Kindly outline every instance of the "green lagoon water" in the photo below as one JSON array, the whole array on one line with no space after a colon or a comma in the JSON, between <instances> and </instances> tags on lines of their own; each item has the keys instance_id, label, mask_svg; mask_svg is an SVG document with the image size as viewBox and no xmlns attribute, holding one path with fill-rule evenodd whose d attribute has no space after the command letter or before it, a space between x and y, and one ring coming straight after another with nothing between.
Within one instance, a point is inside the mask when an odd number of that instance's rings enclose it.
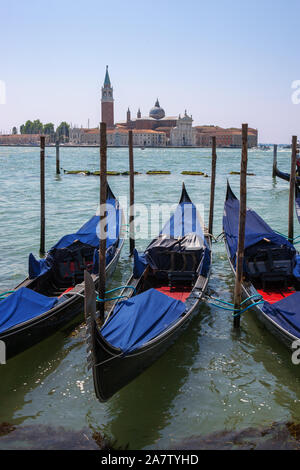
<instances>
[{"instance_id":1,"label":"green lagoon water","mask_svg":"<svg viewBox=\"0 0 300 470\"><path fill-rule=\"evenodd\" d=\"M15 426L49 426L53 433L61 426L67 431L79 431L86 429L104 434L122 446L128 445L132 449L166 448L183 439L225 430L240 430L250 427L270 426L273 422L300 421L300 366L292 366L290 353L268 333L250 311L242 319L240 332L233 331L230 313L203 303L189 326L174 346L154 365L105 404L99 403L95 398L91 373L87 369L84 325L80 325L76 330L60 332L0 367L0 422L8 422ZM26 276L29 252L38 255L39 239L39 148L0 148L0 292L11 289ZM144 173L148 170L171 170L172 174L167 176L148 176L144 174L136 176L136 203L175 203L179 200L183 178L193 202L204 204L206 224L208 217L210 179L199 176L181 176L181 170L201 170L210 174L210 149L135 149L135 169ZM46 245L48 249L63 235L77 230L95 211L99 196L99 177L72 175L55 176L55 149L46 148ZM272 151L249 151L248 171L257 175L248 177L248 205L256 210L276 230L286 233L288 220L288 184L284 181L272 179ZM229 171L240 171L240 150L218 150L214 234L218 235L222 230L222 218L227 176L236 194L239 187L239 176L230 176ZM213 266L209 290L230 302L232 298L234 282L226 257L223 242L213 245ZM61 167L70 170L99 169L99 151L92 148L77 149L63 148L61 152ZM131 266L127 241L118 266L109 286L113 287L123 284L130 274ZM108 149L108 170L124 171L128 169L128 149ZM128 176L111 176L109 182L116 196L128 196ZM278 151L278 166L283 171L289 171L290 151ZM13 442L13 434L8 448L27 447L23 442ZM139 239L137 243L139 250L145 248L148 241ZM295 235L300 234L298 222L295 221ZM8 446L0 440L0 449Z\"/></svg>"}]
</instances>

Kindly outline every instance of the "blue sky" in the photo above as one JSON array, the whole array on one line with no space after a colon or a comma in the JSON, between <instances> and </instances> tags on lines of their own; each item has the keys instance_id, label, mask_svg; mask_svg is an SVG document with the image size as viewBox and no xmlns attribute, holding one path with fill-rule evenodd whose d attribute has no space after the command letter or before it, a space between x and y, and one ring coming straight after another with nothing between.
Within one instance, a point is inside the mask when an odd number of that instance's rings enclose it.
<instances>
[{"instance_id":1,"label":"blue sky","mask_svg":"<svg viewBox=\"0 0 300 470\"><path fill-rule=\"evenodd\" d=\"M91 127L97 125L100 119L100 92L107 63L114 91L116 121L125 119L127 107L135 114L139 106L143 114L148 114L157 97L168 115L177 115L187 109L194 119L194 125L215 124L228 127L239 126L244 122L259 129L259 142L288 143L294 134L300 135L300 105L291 104L292 82L300 79L300 0L253 0L249 2L233 0L217 0L210 2L199 0L155 0L150 1L56 0L15 0L11 2L0 0L0 79L6 82L7 103L0 106L0 130L10 130L14 124L18 126L28 119L36 119L57 124L63 120L85 126L89 118Z\"/></svg>"}]
</instances>

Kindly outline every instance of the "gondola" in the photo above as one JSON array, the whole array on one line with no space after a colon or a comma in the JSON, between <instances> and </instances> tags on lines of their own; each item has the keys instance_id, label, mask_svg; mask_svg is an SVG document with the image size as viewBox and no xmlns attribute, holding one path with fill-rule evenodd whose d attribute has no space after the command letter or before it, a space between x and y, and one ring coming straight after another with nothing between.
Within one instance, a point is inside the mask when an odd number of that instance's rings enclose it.
<instances>
[{"instance_id":1,"label":"gondola","mask_svg":"<svg viewBox=\"0 0 300 470\"><path fill-rule=\"evenodd\" d=\"M295 191L295 205L296 213L298 220L299 224L300 222L300 176L296 176ZM275 170L276 176L277 176L282 179L289 182L290 180L290 175L291 174L282 172L277 168L277 164Z\"/></svg>"},{"instance_id":2,"label":"gondola","mask_svg":"<svg viewBox=\"0 0 300 470\"><path fill-rule=\"evenodd\" d=\"M37 260L31 253L29 257L29 276L7 296L2 294L0 300L0 340L5 343L7 360L54 333L60 328L75 319L83 311L84 283L84 271L87 270L91 273L93 285L98 286L98 253L99 239L97 233L99 226L99 215L96 214L89 220L75 233L66 235L57 242L49 251L44 259ZM108 231L106 257L106 276L110 278L116 267L124 241L121 234L121 227L123 212L117 200L108 185L107 193Z\"/></svg>"},{"instance_id":3,"label":"gondola","mask_svg":"<svg viewBox=\"0 0 300 470\"><path fill-rule=\"evenodd\" d=\"M242 286L244 299L248 299L258 317L272 334L276 336L281 342L291 349L294 342L300 338L300 258L294 246L284 237L278 234L257 214L252 209L247 209L245 233L244 266L244 276ZM223 221L224 238L227 254L233 274L235 269L238 234L239 212L239 203L228 182ZM257 302L260 297L261 302Z\"/></svg>"},{"instance_id":4,"label":"gondola","mask_svg":"<svg viewBox=\"0 0 300 470\"><path fill-rule=\"evenodd\" d=\"M87 326L87 340L89 355L89 363L92 368L96 395L100 401L106 401L150 366L172 345L192 317L204 294L208 283L211 264L211 238L205 231L195 206L191 201L183 184L180 201L173 215L160 233L148 246L144 253L134 252L133 274L119 296L126 299L114 303L108 312L101 327L96 312L96 294L90 275L85 272L85 310Z\"/></svg>"}]
</instances>

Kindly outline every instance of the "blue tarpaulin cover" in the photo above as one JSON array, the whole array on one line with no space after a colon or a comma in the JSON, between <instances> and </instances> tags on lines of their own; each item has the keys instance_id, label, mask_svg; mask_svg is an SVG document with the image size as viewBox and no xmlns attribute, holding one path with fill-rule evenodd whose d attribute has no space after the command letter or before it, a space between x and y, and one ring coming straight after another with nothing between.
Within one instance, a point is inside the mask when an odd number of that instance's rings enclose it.
<instances>
[{"instance_id":1,"label":"blue tarpaulin cover","mask_svg":"<svg viewBox=\"0 0 300 470\"><path fill-rule=\"evenodd\" d=\"M55 306L58 300L57 298L50 298L24 287L22 287L3 300L0 300L0 333L5 331L14 326L38 316L46 312Z\"/></svg>"},{"instance_id":2,"label":"blue tarpaulin cover","mask_svg":"<svg viewBox=\"0 0 300 470\"><path fill-rule=\"evenodd\" d=\"M133 253L134 257L133 270L133 274L134 278L139 278L144 272L148 264L144 253L138 253L138 252L135 248Z\"/></svg>"},{"instance_id":3,"label":"blue tarpaulin cover","mask_svg":"<svg viewBox=\"0 0 300 470\"><path fill-rule=\"evenodd\" d=\"M295 265L293 270L293 274L296 278L300 279L300 255L296 255L295 258Z\"/></svg>"},{"instance_id":4,"label":"blue tarpaulin cover","mask_svg":"<svg viewBox=\"0 0 300 470\"><path fill-rule=\"evenodd\" d=\"M132 352L162 332L177 320L185 312L185 306L183 302L174 299L159 292L154 289L149 290L117 304L111 317L101 330L101 334L111 345L122 350L124 354Z\"/></svg>"},{"instance_id":5,"label":"blue tarpaulin cover","mask_svg":"<svg viewBox=\"0 0 300 470\"><path fill-rule=\"evenodd\" d=\"M296 186L295 193L295 207L298 220L299 224L300 222L300 184L299 182Z\"/></svg>"},{"instance_id":6,"label":"blue tarpaulin cover","mask_svg":"<svg viewBox=\"0 0 300 470\"><path fill-rule=\"evenodd\" d=\"M46 258L39 259L39 260L35 258L35 257L31 252L29 255L29 278L32 279L36 278L37 276L42 275L47 272L51 268L52 264L52 257L48 255Z\"/></svg>"},{"instance_id":7,"label":"blue tarpaulin cover","mask_svg":"<svg viewBox=\"0 0 300 470\"><path fill-rule=\"evenodd\" d=\"M92 271L94 274L98 274L99 272L99 250L97 249L94 250L93 261L93 267ZM111 245L106 251L106 266L108 265L113 258L116 251L117 245L115 244L116 245Z\"/></svg>"},{"instance_id":8,"label":"blue tarpaulin cover","mask_svg":"<svg viewBox=\"0 0 300 470\"><path fill-rule=\"evenodd\" d=\"M254 211L247 208L245 234L245 249L256 244L265 238L278 245L284 245L290 248L291 250L296 251L292 244L284 237L274 232L268 224ZM229 196L226 200L224 209L223 226L231 257L235 262L236 251L237 253L239 216L239 200L235 197L230 188L229 189Z\"/></svg>"},{"instance_id":9,"label":"blue tarpaulin cover","mask_svg":"<svg viewBox=\"0 0 300 470\"><path fill-rule=\"evenodd\" d=\"M205 248L204 251L203 257L201 261L199 272L202 276L206 277L208 276L211 264L211 253L209 249L210 248Z\"/></svg>"},{"instance_id":10,"label":"blue tarpaulin cover","mask_svg":"<svg viewBox=\"0 0 300 470\"><path fill-rule=\"evenodd\" d=\"M76 233L72 234L66 235L59 240L52 248L64 248L71 245L75 240L79 240L83 243L88 244L97 248L99 244L99 215L94 215L91 219L84 224ZM107 240L107 248L116 242L119 236L121 220L120 222L121 213L121 212L118 206L118 201L114 199L107 199L106 203L108 235Z\"/></svg>"},{"instance_id":11,"label":"blue tarpaulin cover","mask_svg":"<svg viewBox=\"0 0 300 470\"><path fill-rule=\"evenodd\" d=\"M269 304L268 302L265 302L262 308L263 311L279 325L283 328L288 331L295 336L300 338L300 307L299 309L300 301L300 292L297 292L273 304Z\"/></svg>"},{"instance_id":12,"label":"blue tarpaulin cover","mask_svg":"<svg viewBox=\"0 0 300 470\"><path fill-rule=\"evenodd\" d=\"M95 248L99 246L99 225L100 215L94 215L91 219L84 224L76 233L66 235L59 240L49 251L46 258L44 259L37 260L31 252L29 256L29 278L32 279L47 272L52 266L51 251L68 247L77 240L81 242L89 245ZM119 238L120 232L122 213L117 200L111 197L109 197L106 202L107 219L106 217L108 234L106 241L107 250L109 250L111 246L115 244ZM107 258L110 260L110 253Z\"/></svg>"},{"instance_id":13,"label":"blue tarpaulin cover","mask_svg":"<svg viewBox=\"0 0 300 470\"><path fill-rule=\"evenodd\" d=\"M161 231L159 235L167 235L171 238L177 238L182 237L190 233L194 233L198 235L204 244L205 242L204 235L200 220L199 214L197 213L196 206L191 202L181 202L177 207L174 213L169 220L165 225Z\"/></svg>"}]
</instances>

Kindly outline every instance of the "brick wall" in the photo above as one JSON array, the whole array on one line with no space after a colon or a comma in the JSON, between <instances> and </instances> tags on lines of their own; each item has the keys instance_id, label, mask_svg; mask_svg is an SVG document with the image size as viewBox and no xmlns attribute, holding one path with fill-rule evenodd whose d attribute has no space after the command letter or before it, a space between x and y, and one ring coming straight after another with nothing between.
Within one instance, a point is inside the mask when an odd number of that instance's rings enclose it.
<instances>
[{"instance_id":1,"label":"brick wall","mask_svg":"<svg viewBox=\"0 0 300 470\"><path fill-rule=\"evenodd\" d=\"M114 125L114 103L112 102L102 102L101 105L101 121L106 123L108 128L112 128Z\"/></svg>"}]
</instances>

